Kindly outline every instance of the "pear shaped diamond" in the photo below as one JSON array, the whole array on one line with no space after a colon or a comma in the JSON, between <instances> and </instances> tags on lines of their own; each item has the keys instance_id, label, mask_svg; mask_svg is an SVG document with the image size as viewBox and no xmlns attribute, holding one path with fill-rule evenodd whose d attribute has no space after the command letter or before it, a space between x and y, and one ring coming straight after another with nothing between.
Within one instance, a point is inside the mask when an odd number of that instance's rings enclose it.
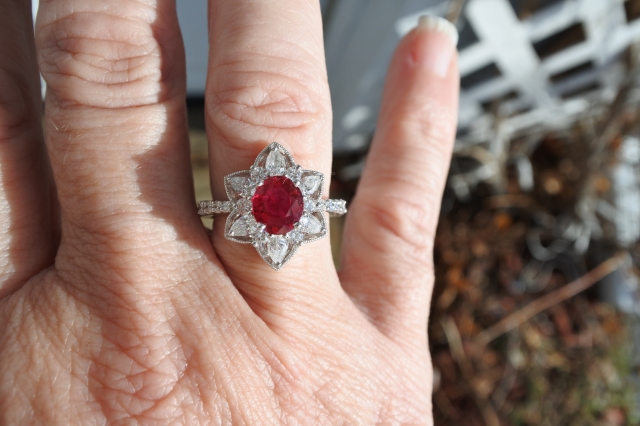
<instances>
[{"instance_id":1,"label":"pear shaped diamond","mask_svg":"<svg viewBox=\"0 0 640 426\"><path fill-rule=\"evenodd\" d=\"M322 230L322 224L318 218L313 215L305 214L300 221L301 226L304 231L309 234L319 234Z\"/></svg>"},{"instance_id":2,"label":"pear shaped diamond","mask_svg":"<svg viewBox=\"0 0 640 426\"><path fill-rule=\"evenodd\" d=\"M319 187L322 181L321 177L317 175L310 175L302 178L302 184L303 190L305 194L313 194Z\"/></svg>"},{"instance_id":3,"label":"pear shaped diamond","mask_svg":"<svg viewBox=\"0 0 640 426\"><path fill-rule=\"evenodd\" d=\"M275 236L270 239L268 246L268 256L272 259L274 263L279 264L284 260L288 251L289 244L286 238L282 236Z\"/></svg>"},{"instance_id":4,"label":"pear shaped diamond","mask_svg":"<svg viewBox=\"0 0 640 426\"><path fill-rule=\"evenodd\" d=\"M233 190L237 192L238 194L242 194L248 185L249 181L246 177L233 177L229 179L229 182Z\"/></svg>"},{"instance_id":5,"label":"pear shaped diamond","mask_svg":"<svg viewBox=\"0 0 640 426\"><path fill-rule=\"evenodd\" d=\"M230 234L233 236L247 236L249 233L249 229L248 224L245 218L240 216L232 226L230 230Z\"/></svg>"},{"instance_id":6,"label":"pear shaped diamond","mask_svg":"<svg viewBox=\"0 0 640 426\"><path fill-rule=\"evenodd\" d=\"M273 149L269 154L266 161L266 168L271 176L279 176L284 174L286 170L286 159L283 153L278 149Z\"/></svg>"}]
</instances>

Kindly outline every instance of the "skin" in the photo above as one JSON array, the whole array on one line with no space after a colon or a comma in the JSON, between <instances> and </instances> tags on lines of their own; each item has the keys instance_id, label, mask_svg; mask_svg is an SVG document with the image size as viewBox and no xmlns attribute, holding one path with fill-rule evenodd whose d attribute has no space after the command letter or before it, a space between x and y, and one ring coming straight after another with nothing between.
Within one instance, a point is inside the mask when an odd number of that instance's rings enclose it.
<instances>
[{"instance_id":1,"label":"skin","mask_svg":"<svg viewBox=\"0 0 640 426\"><path fill-rule=\"evenodd\" d=\"M457 108L458 72L454 53L445 76L432 71L423 59L434 52L454 49L441 33L417 28L402 40L390 66L377 132L345 229L341 272L334 267L328 238L303 247L281 271L270 270L251 246L230 243L223 238L223 220L218 220L210 237L196 215L190 170L185 103L184 53L173 0L42 0L33 38L29 0L0 1L0 348L0 425L136 425L198 424L277 425L431 425L432 372L426 329L433 279L432 248L439 207L453 143ZM321 18L318 1L254 0L216 0L209 3L210 47L207 93L207 119L214 199L225 199L222 176L248 168L263 147L273 140L283 144L302 167L331 174L331 107L324 59ZM48 85L44 113L41 108L38 68Z\"/></svg>"}]
</instances>

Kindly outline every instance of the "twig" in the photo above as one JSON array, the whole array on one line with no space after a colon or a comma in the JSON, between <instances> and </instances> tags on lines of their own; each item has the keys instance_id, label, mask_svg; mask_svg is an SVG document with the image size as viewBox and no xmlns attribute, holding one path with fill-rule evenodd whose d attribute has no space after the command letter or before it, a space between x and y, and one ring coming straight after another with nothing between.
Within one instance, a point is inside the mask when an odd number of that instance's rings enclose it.
<instances>
[{"instance_id":1,"label":"twig","mask_svg":"<svg viewBox=\"0 0 640 426\"><path fill-rule=\"evenodd\" d=\"M509 393L515 384L518 372L518 368L511 361L510 353L516 350L519 350L520 342L520 336L515 333L511 333L508 339L507 350L509 354L503 373L503 376L498 385L494 390L491 396L491 400L494 406L498 410L500 410L504 403Z\"/></svg>"},{"instance_id":2,"label":"twig","mask_svg":"<svg viewBox=\"0 0 640 426\"><path fill-rule=\"evenodd\" d=\"M444 391L442 389L434 394L433 398L435 403L438 407L441 412L448 418L454 420L459 420L460 416L455 408Z\"/></svg>"},{"instance_id":3,"label":"twig","mask_svg":"<svg viewBox=\"0 0 640 426\"><path fill-rule=\"evenodd\" d=\"M474 386L474 381L475 373L471 364L465 355L460 334L455 322L451 316L446 316L441 323L445 333L448 342L452 357L458 365L462 374L469 386L476 404L480 410L484 420L487 426L500 426L500 421L498 416L490 401L481 395L481 394Z\"/></svg>"},{"instance_id":4,"label":"twig","mask_svg":"<svg viewBox=\"0 0 640 426\"><path fill-rule=\"evenodd\" d=\"M481 346L485 346L494 339L519 326L541 312L578 294L585 290L629 261L627 252L616 255L605 261L589 272L580 278L564 286L533 301L521 309L506 317L494 325L483 331L478 336L477 341Z\"/></svg>"}]
</instances>

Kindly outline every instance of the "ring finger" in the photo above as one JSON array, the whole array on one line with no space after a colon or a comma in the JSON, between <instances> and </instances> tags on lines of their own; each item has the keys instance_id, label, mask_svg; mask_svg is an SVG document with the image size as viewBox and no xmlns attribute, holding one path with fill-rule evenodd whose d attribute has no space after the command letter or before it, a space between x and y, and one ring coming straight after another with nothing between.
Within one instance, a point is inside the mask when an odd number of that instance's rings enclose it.
<instances>
[{"instance_id":1,"label":"ring finger","mask_svg":"<svg viewBox=\"0 0 640 426\"><path fill-rule=\"evenodd\" d=\"M330 100L324 57L321 12L317 0L296 1L295 7L287 0L224 0L209 2L210 58L207 91L207 110L213 196L217 199L226 199L222 178L232 172L249 169L258 153L272 141L277 141L287 149L302 168L322 172L325 177L325 197L327 192L331 165L331 123ZM259 300L261 306L304 294L333 294L340 289L332 259L328 237L310 245L304 245L282 270L275 272L262 260L250 245L242 245L225 240L223 236L224 218L216 221L213 239L216 250L232 279L249 300ZM324 281L322 290L306 282L305 276Z\"/></svg>"}]
</instances>

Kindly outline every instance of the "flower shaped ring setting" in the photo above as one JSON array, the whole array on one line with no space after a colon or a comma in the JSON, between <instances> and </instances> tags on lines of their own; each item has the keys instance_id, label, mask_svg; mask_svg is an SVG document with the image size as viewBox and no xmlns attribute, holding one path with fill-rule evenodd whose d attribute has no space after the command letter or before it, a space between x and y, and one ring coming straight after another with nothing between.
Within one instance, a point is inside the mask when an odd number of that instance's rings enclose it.
<instances>
[{"instance_id":1,"label":"flower shaped ring setting","mask_svg":"<svg viewBox=\"0 0 640 426\"><path fill-rule=\"evenodd\" d=\"M260 153L250 169L233 173L224 178L224 185L229 201L199 201L197 213L201 216L228 213L225 228L225 236L228 240L245 244L252 244L265 262L275 270L281 269L295 254L301 245L317 240L327 235L328 223L323 212L335 215L346 214L346 201L340 200L322 199L324 177L322 173L303 169L297 165L288 151L278 143L273 142Z\"/></svg>"}]
</instances>

